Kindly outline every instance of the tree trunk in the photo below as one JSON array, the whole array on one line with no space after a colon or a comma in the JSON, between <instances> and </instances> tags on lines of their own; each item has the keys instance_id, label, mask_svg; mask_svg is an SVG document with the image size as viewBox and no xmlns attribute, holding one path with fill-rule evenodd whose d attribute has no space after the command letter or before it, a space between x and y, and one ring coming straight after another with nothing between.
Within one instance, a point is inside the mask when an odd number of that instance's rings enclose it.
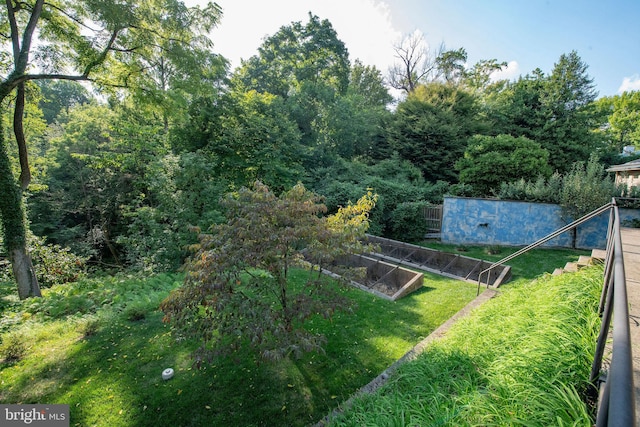
<instances>
[{"instance_id":1,"label":"tree trunk","mask_svg":"<svg viewBox=\"0 0 640 427\"><path fill-rule=\"evenodd\" d=\"M12 268L18 287L18 294L20 299L41 295L32 262L27 250L26 241L26 230L24 210L22 199L22 192L13 175L4 137L2 118L2 112L0 111L0 215L2 222L4 245L12 264Z\"/></svg>"},{"instance_id":2,"label":"tree trunk","mask_svg":"<svg viewBox=\"0 0 640 427\"><path fill-rule=\"evenodd\" d=\"M26 247L19 247L10 251L10 259L14 276L18 287L18 295L21 300L31 297L42 297L38 281L37 280L31 258L27 251Z\"/></svg>"}]
</instances>

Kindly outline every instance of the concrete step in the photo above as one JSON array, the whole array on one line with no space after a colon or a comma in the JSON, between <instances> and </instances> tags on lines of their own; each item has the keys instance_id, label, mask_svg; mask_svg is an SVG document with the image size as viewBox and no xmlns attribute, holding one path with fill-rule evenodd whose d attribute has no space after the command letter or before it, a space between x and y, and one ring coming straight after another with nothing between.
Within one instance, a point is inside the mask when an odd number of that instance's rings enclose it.
<instances>
[{"instance_id":1,"label":"concrete step","mask_svg":"<svg viewBox=\"0 0 640 427\"><path fill-rule=\"evenodd\" d=\"M598 249L593 249L591 255L592 260L596 262L603 262L606 258L606 250Z\"/></svg>"},{"instance_id":2,"label":"concrete step","mask_svg":"<svg viewBox=\"0 0 640 427\"><path fill-rule=\"evenodd\" d=\"M592 263L592 259L590 256L582 255L580 255L578 260L577 263L579 267L579 268L593 264Z\"/></svg>"},{"instance_id":3,"label":"concrete step","mask_svg":"<svg viewBox=\"0 0 640 427\"><path fill-rule=\"evenodd\" d=\"M553 271L552 275L556 276L559 275L563 274L564 270L561 268L557 268Z\"/></svg>"},{"instance_id":4,"label":"concrete step","mask_svg":"<svg viewBox=\"0 0 640 427\"><path fill-rule=\"evenodd\" d=\"M577 262L567 262L563 270L566 272L576 272L578 271L580 267Z\"/></svg>"}]
</instances>

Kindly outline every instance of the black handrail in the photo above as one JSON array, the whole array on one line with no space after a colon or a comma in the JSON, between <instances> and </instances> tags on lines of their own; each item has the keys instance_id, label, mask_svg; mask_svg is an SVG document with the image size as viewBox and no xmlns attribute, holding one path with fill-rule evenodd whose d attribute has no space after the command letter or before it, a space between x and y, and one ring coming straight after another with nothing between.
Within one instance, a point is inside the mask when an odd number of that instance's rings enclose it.
<instances>
[{"instance_id":1,"label":"black handrail","mask_svg":"<svg viewBox=\"0 0 640 427\"><path fill-rule=\"evenodd\" d=\"M607 245L602 303L604 300L604 308L602 308L602 322L591 372L590 381L596 392L606 343L612 316L613 320L611 360L609 371L603 387L599 394L596 427L636 427L635 399L631 342L630 338L628 304L619 212L615 200L612 201L612 213L608 236L614 242Z\"/></svg>"}]
</instances>

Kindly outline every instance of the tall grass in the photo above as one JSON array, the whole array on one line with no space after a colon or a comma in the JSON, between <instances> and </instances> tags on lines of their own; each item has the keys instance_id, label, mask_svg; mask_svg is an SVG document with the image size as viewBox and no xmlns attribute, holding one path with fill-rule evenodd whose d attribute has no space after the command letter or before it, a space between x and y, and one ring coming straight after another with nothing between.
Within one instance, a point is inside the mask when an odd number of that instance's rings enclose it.
<instances>
[{"instance_id":1,"label":"tall grass","mask_svg":"<svg viewBox=\"0 0 640 427\"><path fill-rule=\"evenodd\" d=\"M597 305L601 285L602 269L591 268L577 273L558 276L546 276L529 284L507 290L452 328L444 339L431 345L416 361L404 365L377 394L360 397L341 415L332 420L332 426L549 426L553 425L592 426L590 410L582 399L587 383L599 325Z\"/></svg>"}]
</instances>

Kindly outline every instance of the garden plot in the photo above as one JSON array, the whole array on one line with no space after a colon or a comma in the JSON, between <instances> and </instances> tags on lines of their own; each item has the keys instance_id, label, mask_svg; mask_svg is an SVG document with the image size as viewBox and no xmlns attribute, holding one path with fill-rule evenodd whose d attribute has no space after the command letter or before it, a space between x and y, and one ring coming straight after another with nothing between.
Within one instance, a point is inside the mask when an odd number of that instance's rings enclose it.
<instances>
[{"instance_id":1,"label":"garden plot","mask_svg":"<svg viewBox=\"0 0 640 427\"><path fill-rule=\"evenodd\" d=\"M480 273L492 266L492 263L482 260L443 252L432 249L384 238L368 235L368 242L376 246L376 252L369 254L370 257L382 260L392 264L401 265L431 272L456 279L474 283L478 283ZM511 276L511 267L504 265L493 268L490 272L482 275L482 283L491 286L498 287L503 283L509 280Z\"/></svg>"},{"instance_id":2,"label":"garden plot","mask_svg":"<svg viewBox=\"0 0 640 427\"><path fill-rule=\"evenodd\" d=\"M360 255L353 255L339 259L332 267L332 272L325 271L325 273L338 276L341 275L350 280L352 285L383 298L394 301L407 295L423 286L423 274L400 266L391 264L382 260Z\"/></svg>"}]
</instances>

